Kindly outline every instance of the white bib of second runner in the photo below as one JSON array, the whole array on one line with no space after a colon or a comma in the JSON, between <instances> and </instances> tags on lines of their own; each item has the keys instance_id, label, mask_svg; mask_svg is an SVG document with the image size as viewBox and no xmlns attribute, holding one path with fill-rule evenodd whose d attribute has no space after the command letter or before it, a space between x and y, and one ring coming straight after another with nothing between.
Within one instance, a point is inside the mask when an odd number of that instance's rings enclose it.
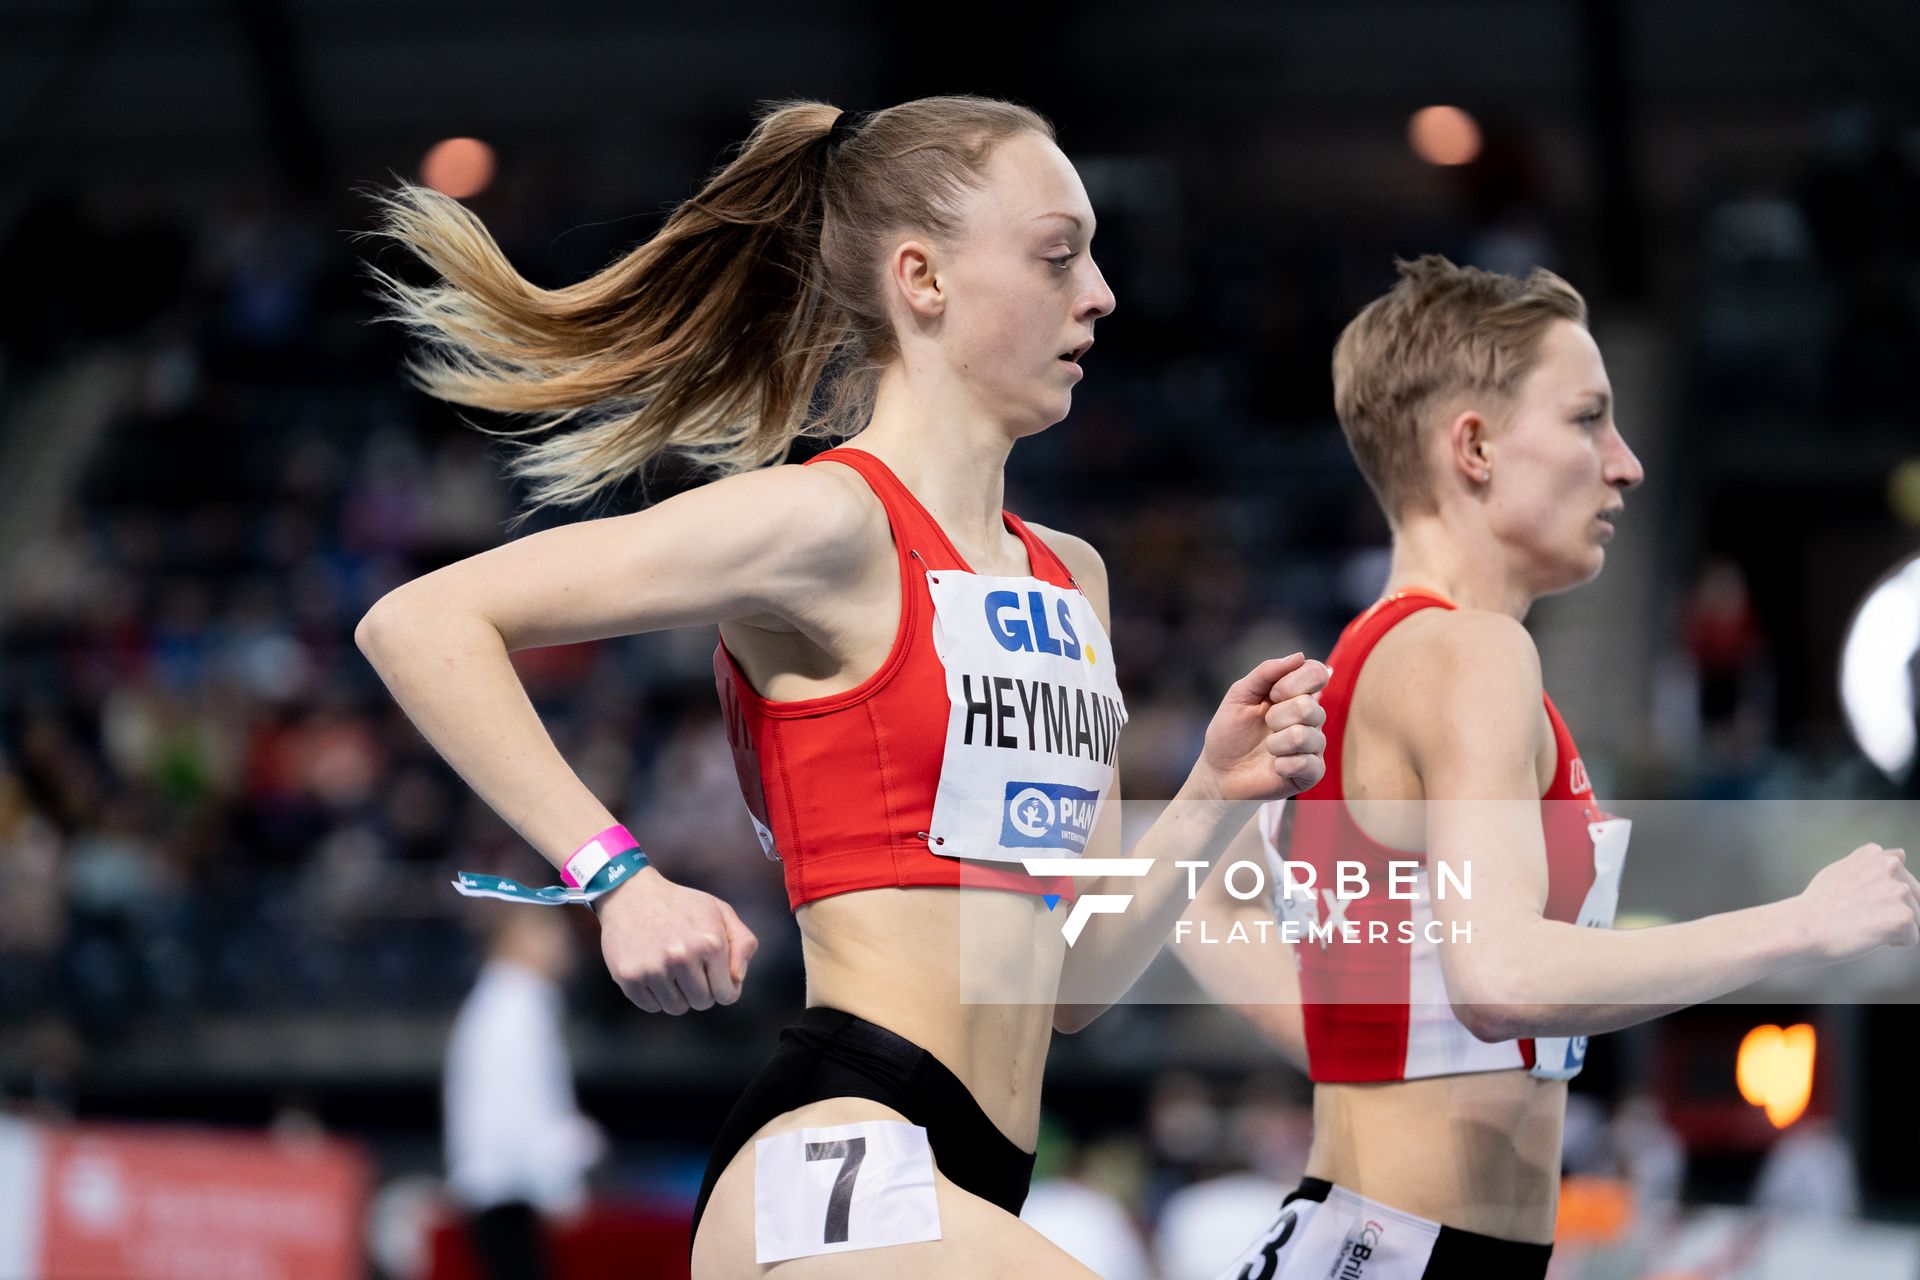
<instances>
[{"instance_id":1,"label":"white bib of second runner","mask_svg":"<svg viewBox=\"0 0 1920 1280\"><path fill-rule=\"evenodd\" d=\"M1111 786L1118 734L1127 719L1106 634L1085 595L1029 577L991 577L944 568L926 574L934 609L933 641L944 668L951 713L928 839L931 851L946 856L1013 862L1032 856L1077 856L1084 852L1102 800Z\"/></svg>"},{"instance_id":2,"label":"white bib of second runner","mask_svg":"<svg viewBox=\"0 0 1920 1280\"><path fill-rule=\"evenodd\" d=\"M1580 927L1611 928L1616 912L1621 880L1631 832L1631 819L1610 817L1587 824L1594 851L1594 879L1584 899L1575 922ZM1588 1036L1544 1037L1535 1039L1535 1063L1529 1074L1544 1079L1571 1079L1582 1070L1588 1046Z\"/></svg>"}]
</instances>

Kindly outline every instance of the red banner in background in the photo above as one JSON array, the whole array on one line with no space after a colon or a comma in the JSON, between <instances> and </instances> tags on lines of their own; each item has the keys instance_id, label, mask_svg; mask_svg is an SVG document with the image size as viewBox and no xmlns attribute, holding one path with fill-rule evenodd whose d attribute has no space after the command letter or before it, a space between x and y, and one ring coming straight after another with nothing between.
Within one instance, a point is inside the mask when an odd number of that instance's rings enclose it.
<instances>
[{"instance_id":1,"label":"red banner in background","mask_svg":"<svg viewBox=\"0 0 1920 1280\"><path fill-rule=\"evenodd\" d=\"M544 1260L554 1280L688 1280L691 1206L602 1198L574 1220L547 1226ZM465 1220L449 1207L430 1234L426 1280L484 1280L485 1274L473 1250Z\"/></svg>"},{"instance_id":2,"label":"red banner in background","mask_svg":"<svg viewBox=\"0 0 1920 1280\"><path fill-rule=\"evenodd\" d=\"M11 1187L39 1207L32 1220L12 1223L13 1241L0 1240L0 1255L24 1256L29 1280L360 1280L365 1275L362 1224L371 1182L371 1164L359 1147L336 1139L289 1139L188 1128L83 1124L62 1127L11 1125L0 1136L10 1150L7 1181L34 1184Z\"/></svg>"}]
</instances>

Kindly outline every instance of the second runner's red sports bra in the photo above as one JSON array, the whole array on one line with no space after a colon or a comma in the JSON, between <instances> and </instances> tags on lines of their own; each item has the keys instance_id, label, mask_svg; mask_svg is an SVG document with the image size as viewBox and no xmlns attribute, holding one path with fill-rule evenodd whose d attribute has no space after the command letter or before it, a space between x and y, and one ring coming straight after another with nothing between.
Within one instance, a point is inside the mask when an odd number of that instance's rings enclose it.
<instances>
[{"instance_id":1,"label":"second runner's red sports bra","mask_svg":"<svg viewBox=\"0 0 1920 1280\"><path fill-rule=\"evenodd\" d=\"M1323 693L1326 773L1321 783L1298 801L1263 806L1259 821L1273 882L1272 906L1300 930L1320 925L1320 937L1293 938L1311 1076L1317 1082L1391 1081L1478 1071L1521 1069L1549 1079L1570 1079L1583 1066L1587 1037L1479 1041L1460 1021L1449 1004L1438 947L1448 943L1433 916L1426 854L1381 845L1362 832L1347 806L1341 765L1347 717L1357 679L1370 652L1392 628L1420 609L1456 607L1436 593L1407 589L1378 602L1348 625L1327 661L1336 673ZM1544 699L1556 746L1553 775L1541 803L1549 881L1545 918L1595 927L1611 927L1631 822L1606 813L1596 799L1570 733L1550 698ZM1286 898L1279 892L1285 862L1307 862L1315 872L1313 896ZM1367 893L1345 901L1335 892L1340 861L1364 866ZM1418 862L1411 895L1392 896L1388 863ZM1326 933L1328 924L1352 928Z\"/></svg>"}]
</instances>

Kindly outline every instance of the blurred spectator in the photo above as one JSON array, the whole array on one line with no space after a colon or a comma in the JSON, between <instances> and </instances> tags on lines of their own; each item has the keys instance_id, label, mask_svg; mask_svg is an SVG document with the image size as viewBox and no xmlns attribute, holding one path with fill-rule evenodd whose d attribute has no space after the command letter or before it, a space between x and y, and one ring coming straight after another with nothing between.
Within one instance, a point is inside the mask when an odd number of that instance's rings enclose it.
<instances>
[{"instance_id":1,"label":"blurred spectator","mask_svg":"<svg viewBox=\"0 0 1920 1280\"><path fill-rule=\"evenodd\" d=\"M1166 1072L1156 1079L1147 1104L1147 1133L1155 1159L1162 1164L1174 1167L1200 1167L1222 1159L1224 1122L1206 1082L1198 1076L1183 1072Z\"/></svg>"},{"instance_id":2,"label":"blurred spectator","mask_svg":"<svg viewBox=\"0 0 1920 1280\"><path fill-rule=\"evenodd\" d=\"M1733 558L1716 553L1697 571L1681 608L1679 643L1662 662L1655 693L1653 716L1659 737L1670 755L1670 766L1691 775L1681 794L1703 799L1750 795L1766 762L1771 736L1775 697L1771 647L1754 606L1746 574Z\"/></svg>"},{"instance_id":3,"label":"blurred spectator","mask_svg":"<svg viewBox=\"0 0 1920 1280\"><path fill-rule=\"evenodd\" d=\"M1296 1187L1304 1171L1312 1136L1312 1113L1296 1101L1297 1083L1280 1077L1256 1077L1242 1086L1237 1102L1225 1111L1216 1106L1211 1092L1198 1077L1169 1073L1159 1080L1149 1104L1149 1132L1161 1161L1183 1168L1180 1186L1159 1205L1153 1250L1163 1280L1209 1280L1220 1273L1278 1213L1283 1198Z\"/></svg>"},{"instance_id":4,"label":"blurred spectator","mask_svg":"<svg viewBox=\"0 0 1920 1280\"><path fill-rule=\"evenodd\" d=\"M564 1034L561 983L575 963L571 927L560 908L505 906L494 911L485 967L458 1015L448 1047L444 1081L444 1111L449 1192L468 1217L472 1241L490 1280L535 1280L548 1274L544 1220L552 1216L574 1216L585 1206L587 1171L606 1151L602 1131L576 1107Z\"/></svg>"},{"instance_id":5,"label":"blurred spectator","mask_svg":"<svg viewBox=\"0 0 1920 1280\"><path fill-rule=\"evenodd\" d=\"M1860 1210L1860 1197L1854 1152L1848 1142L1826 1118L1810 1117L1798 1122L1782 1133L1764 1160L1751 1198L1754 1207L1782 1215L1842 1219L1858 1218Z\"/></svg>"},{"instance_id":6,"label":"blurred spectator","mask_svg":"<svg viewBox=\"0 0 1920 1280\"><path fill-rule=\"evenodd\" d=\"M1214 1280L1278 1214L1283 1198L1296 1187L1253 1173L1236 1173L1197 1182L1174 1193L1163 1206L1154 1239L1154 1252L1162 1280Z\"/></svg>"},{"instance_id":7,"label":"blurred spectator","mask_svg":"<svg viewBox=\"0 0 1920 1280\"><path fill-rule=\"evenodd\" d=\"M21 976L32 982L32 964L52 955L63 942L67 927L66 893L62 875L63 848L58 829L30 804L21 778L11 767L7 755L0 751L0 992L10 986L9 976Z\"/></svg>"},{"instance_id":8,"label":"blurred spectator","mask_svg":"<svg viewBox=\"0 0 1920 1280\"><path fill-rule=\"evenodd\" d=\"M1238 1162L1259 1175L1290 1188L1305 1174L1313 1136L1312 1107L1303 1103L1305 1084L1296 1077L1256 1076L1248 1081L1226 1116L1228 1148Z\"/></svg>"},{"instance_id":9,"label":"blurred spectator","mask_svg":"<svg viewBox=\"0 0 1920 1280\"><path fill-rule=\"evenodd\" d=\"M1571 1090L1568 1096L1562 1130L1562 1172L1569 1175L1610 1175L1617 1172L1617 1161L1611 1147L1607 1112L1602 1102L1591 1094Z\"/></svg>"},{"instance_id":10,"label":"blurred spectator","mask_svg":"<svg viewBox=\"0 0 1920 1280\"><path fill-rule=\"evenodd\" d=\"M1633 1187L1635 1201L1643 1216L1660 1207L1678 1205L1685 1182L1687 1163L1687 1150L1675 1130L1666 1123L1657 1100L1647 1095L1635 1095L1622 1102L1611 1124L1611 1141L1616 1161Z\"/></svg>"},{"instance_id":11,"label":"blurred spectator","mask_svg":"<svg viewBox=\"0 0 1920 1280\"><path fill-rule=\"evenodd\" d=\"M1128 1205L1138 1201L1144 1172L1139 1144L1124 1139L1079 1149L1058 1128L1043 1126L1034 1183L1019 1216L1103 1280L1151 1280L1154 1274Z\"/></svg>"},{"instance_id":12,"label":"blurred spectator","mask_svg":"<svg viewBox=\"0 0 1920 1280\"><path fill-rule=\"evenodd\" d=\"M1767 649L1744 574L1738 564L1725 556L1715 556L1702 568L1687 599L1685 611L1685 646L1697 672L1700 719L1709 738L1750 737L1760 729L1755 725L1758 669Z\"/></svg>"}]
</instances>

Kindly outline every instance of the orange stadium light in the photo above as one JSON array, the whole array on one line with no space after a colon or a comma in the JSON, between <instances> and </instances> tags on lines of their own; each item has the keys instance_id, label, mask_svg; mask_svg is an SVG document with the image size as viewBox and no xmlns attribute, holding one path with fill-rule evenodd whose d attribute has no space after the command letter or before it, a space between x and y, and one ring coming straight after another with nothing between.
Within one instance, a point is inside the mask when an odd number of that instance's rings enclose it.
<instances>
[{"instance_id":1,"label":"orange stadium light","mask_svg":"<svg viewBox=\"0 0 1920 1280\"><path fill-rule=\"evenodd\" d=\"M466 199L485 191L492 181L495 173L494 150L483 141L468 136L444 139L428 150L421 163L421 177L425 184L455 199Z\"/></svg>"},{"instance_id":2,"label":"orange stadium light","mask_svg":"<svg viewBox=\"0 0 1920 1280\"><path fill-rule=\"evenodd\" d=\"M1421 160L1437 166L1457 166L1469 163L1479 155L1483 143L1480 128L1471 115L1460 108L1448 105L1433 105L1418 110L1410 118L1408 126L1408 143Z\"/></svg>"},{"instance_id":3,"label":"orange stadium light","mask_svg":"<svg viewBox=\"0 0 1920 1280\"><path fill-rule=\"evenodd\" d=\"M1770 1024L1755 1027L1744 1036L1737 1057L1736 1078L1742 1097L1750 1104L1764 1108L1771 1123L1779 1130L1788 1127L1803 1115L1811 1098L1816 1043L1815 1029L1804 1023L1785 1028Z\"/></svg>"}]
</instances>

